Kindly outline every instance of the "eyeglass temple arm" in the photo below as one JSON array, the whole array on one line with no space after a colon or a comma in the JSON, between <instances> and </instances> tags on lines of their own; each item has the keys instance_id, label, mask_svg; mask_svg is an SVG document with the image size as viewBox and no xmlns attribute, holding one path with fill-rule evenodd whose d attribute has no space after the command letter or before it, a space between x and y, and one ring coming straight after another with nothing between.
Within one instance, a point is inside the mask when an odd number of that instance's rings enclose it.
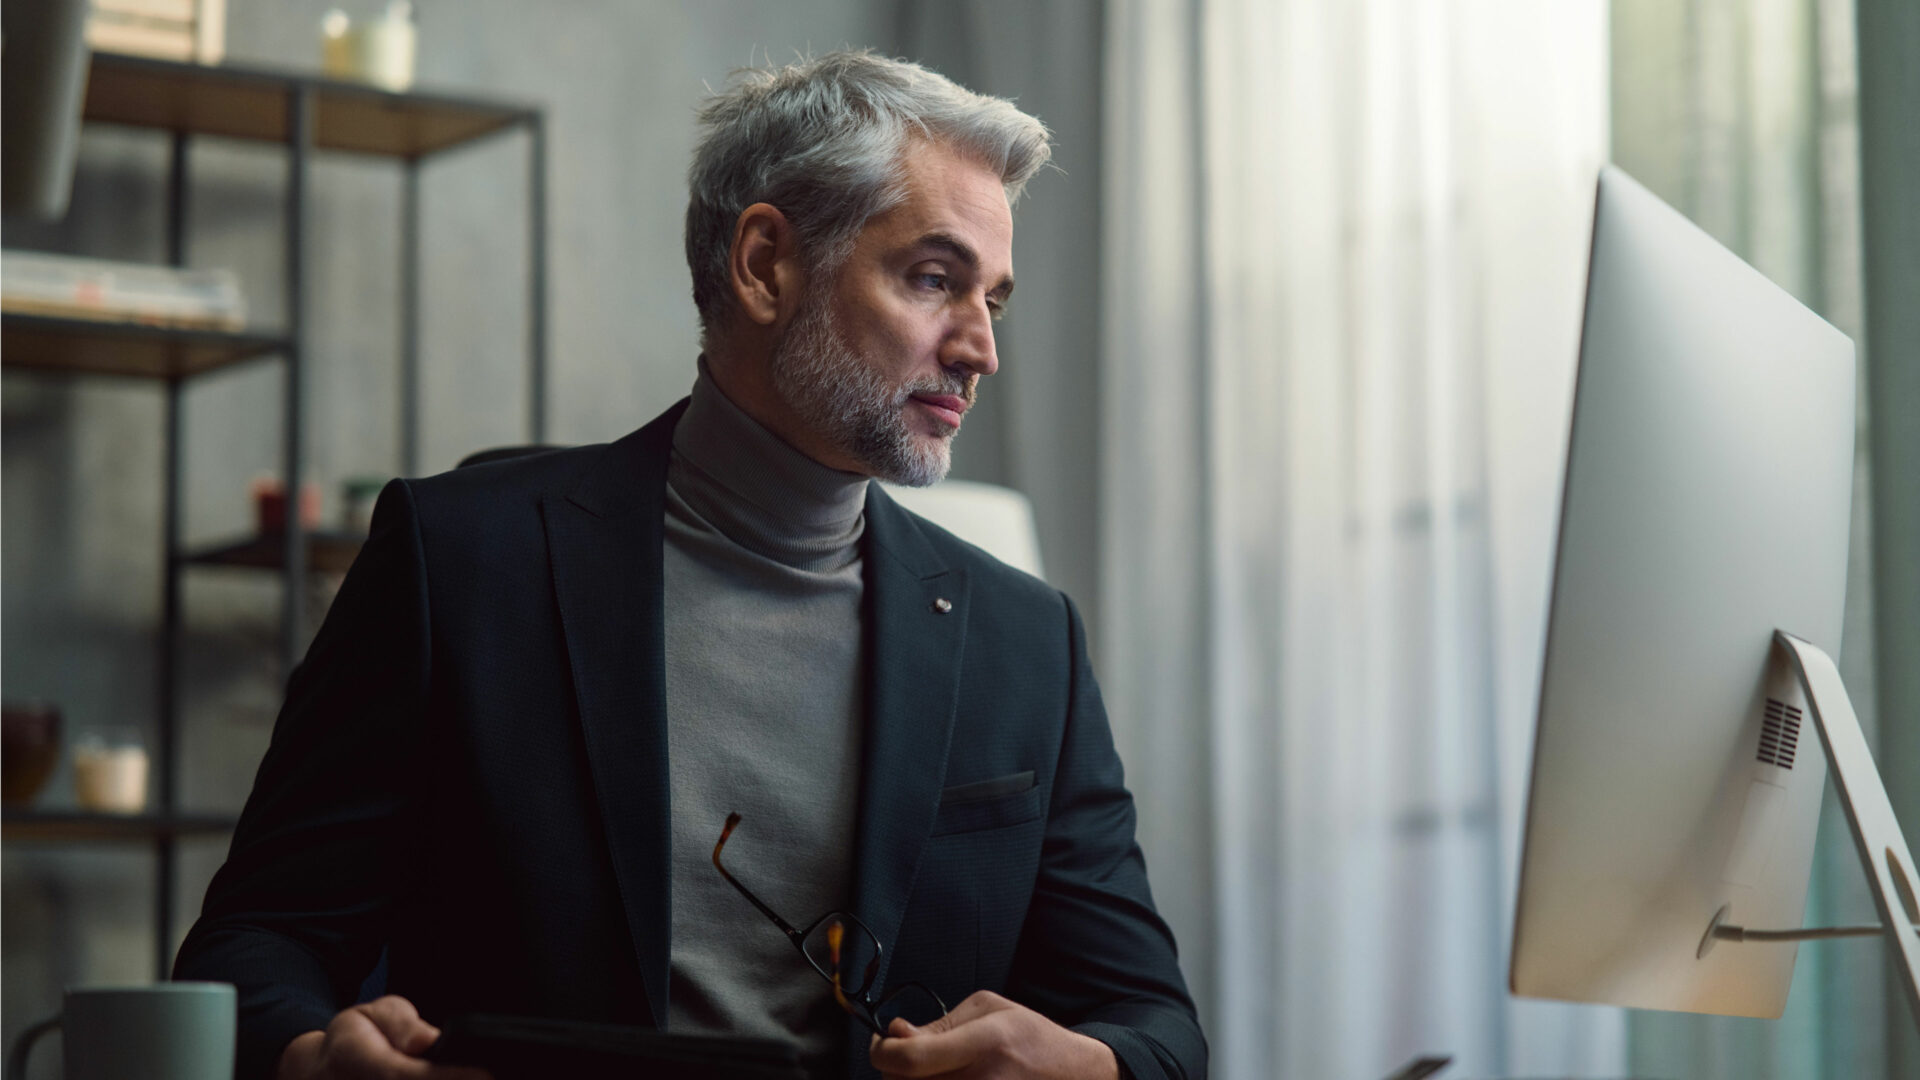
<instances>
[{"instance_id":1,"label":"eyeglass temple arm","mask_svg":"<svg viewBox=\"0 0 1920 1080\"><path fill-rule=\"evenodd\" d=\"M789 937L797 942L801 937L800 933L728 872L721 862L721 853L732 832L742 819L738 812L731 812L728 817L722 833L713 850L712 863L725 880Z\"/></svg>"},{"instance_id":2,"label":"eyeglass temple arm","mask_svg":"<svg viewBox=\"0 0 1920 1080\"><path fill-rule=\"evenodd\" d=\"M883 995L879 1001L872 1006L877 1009L886 1005L905 991L912 989L916 989L930 997L938 1008L944 1017L950 1010L939 994L930 987L920 982L905 982L897 985L890 991Z\"/></svg>"},{"instance_id":3,"label":"eyeglass temple arm","mask_svg":"<svg viewBox=\"0 0 1920 1080\"><path fill-rule=\"evenodd\" d=\"M930 997L944 1018L950 1011L943 999L930 987L918 982L908 982L897 985L875 1002L861 998L849 999L841 995L836 984L836 997L848 1012L882 1038L887 1038L887 1025L880 1024L878 1011L909 989L917 990Z\"/></svg>"}]
</instances>

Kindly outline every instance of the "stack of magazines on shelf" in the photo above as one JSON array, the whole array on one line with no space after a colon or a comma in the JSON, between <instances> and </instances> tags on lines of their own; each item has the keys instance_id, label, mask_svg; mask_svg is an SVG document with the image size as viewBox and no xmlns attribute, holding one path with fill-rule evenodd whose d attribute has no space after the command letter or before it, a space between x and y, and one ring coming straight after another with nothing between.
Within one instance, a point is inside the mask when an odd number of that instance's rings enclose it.
<instances>
[{"instance_id":1,"label":"stack of magazines on shelf","mask_svg":"<svg viewBox=\"0 0 1920 1080\"><path fill-rule=\"evenodd\" d=\"M235 331L245 327L245 305L237 275L229 270L183 269L14 250L0 251L0 312L131 323L173 328Z\"/></svg>"}]
</instances>

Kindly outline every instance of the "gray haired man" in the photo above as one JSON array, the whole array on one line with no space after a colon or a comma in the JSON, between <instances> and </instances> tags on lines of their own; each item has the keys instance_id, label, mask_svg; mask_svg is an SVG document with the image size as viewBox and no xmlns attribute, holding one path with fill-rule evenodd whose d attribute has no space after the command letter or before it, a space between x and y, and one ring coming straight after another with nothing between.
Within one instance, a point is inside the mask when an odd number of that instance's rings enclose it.
<instances>
[{"instance_id":1,"label":"gray haired man","mask_svg":"<svg viewBox=\"0 0 1920 1080\"><path fill-rule=\"evenodd\" d=\"M619 442L531 455L388 486L371 537L290 689L231 851L176 965L179 976L234 981L242 991L242 1073L288 1077L467 1075L420 1059L448 1018L473 1011L561 1017L794 1042L821 1075L995 1077L1201 1077L1207 1052L1134 840L1134 819L1073 605L1063 595L898 507L869 477L922 486L939 481L980 379L998 369L992 323L1013 293L1011 205L1050 152L1036 119L912 64L842 51L746 77L703 109L685 235L705 346L691 397ZM386 993L351 1005L384 948Z\"/></svg>"}]
</instances>

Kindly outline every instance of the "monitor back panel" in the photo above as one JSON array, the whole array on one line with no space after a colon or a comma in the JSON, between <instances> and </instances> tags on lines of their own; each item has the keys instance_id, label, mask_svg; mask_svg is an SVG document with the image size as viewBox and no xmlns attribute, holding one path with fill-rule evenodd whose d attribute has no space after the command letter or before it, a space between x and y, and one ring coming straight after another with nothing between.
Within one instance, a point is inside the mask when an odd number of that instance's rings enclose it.
<instances>
[{"instance_id":1,"label":"monitor back panel","mask_svg":"<svg viewBox=\"0 0 1920 1080\"><path fill-rule=\"evenodd\" d=\"M1838 654L1846 576L1854 434L1853 343L1624 174L1611 168L1601 174L1514 933L1510 986L1517 995L1769 1018L1782 1013L1796 947L1729 942L1695 956L1715 911L1729 904L1728 921L1758 929L1801 926L1826 764L1802 700L1770 642L1780 627Z\"/></svg>"}]
</instances>

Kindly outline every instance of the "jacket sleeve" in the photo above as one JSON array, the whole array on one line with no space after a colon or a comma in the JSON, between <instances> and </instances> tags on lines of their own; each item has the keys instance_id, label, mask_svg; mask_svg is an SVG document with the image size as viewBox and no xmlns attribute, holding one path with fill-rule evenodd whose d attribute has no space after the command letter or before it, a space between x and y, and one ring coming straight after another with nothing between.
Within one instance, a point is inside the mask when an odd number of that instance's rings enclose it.
<instances>
[{"instance_id":1,"label":"jacket sleeve","mask_svg":"<svg viewBox=\"0 0 1920 1080\"><path fill-rule=\"evenodd\" d=\"M271 1077L286 1043L303 1032L324 1029L336 1012L356 999L358 988L378 961L401 871L419 840L407 803L421 756L430 649L423 548L410 490L404 480L394 480L379 496L369 538L345 580L303 662L295 669L268 748L235 832L227 860L211 881L201 914L177 954L174 978L231 982L239 988L238 1078Z\"/></svg>"},{"instance_id":2,"label":"jacket sleeve","mask_svg":"<svg viewBox=\"0 0 1920 1080\"><path fill-rule=\"evenodd\" d=\"M1207 1046L1178 966L1174 938L1153 905L1141 851L1135 841L1135 813L1089 661L1081 619L1069 600L1065 612L1071 649L1071 692L1068 720L1055 779L1040 868L1008 984L1008 995L1112 1047L1124 1075L1140 1080L1202 1080L1206 1074Z\"/></svg>"}]
</instances>

